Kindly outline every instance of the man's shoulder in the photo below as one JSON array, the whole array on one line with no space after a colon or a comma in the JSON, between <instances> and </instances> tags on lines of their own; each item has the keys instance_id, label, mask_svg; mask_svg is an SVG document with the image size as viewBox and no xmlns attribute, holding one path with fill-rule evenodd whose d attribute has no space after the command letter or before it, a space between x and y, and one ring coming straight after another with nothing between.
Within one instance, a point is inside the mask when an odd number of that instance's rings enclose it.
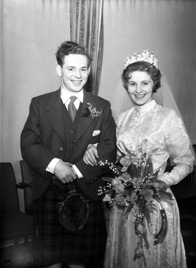
<instances>
[{"instance_id":1,"label":"man's shoulder","mask_svg":"<svg viewBox=\"0 0 196 268\"><path fill-rule=\"evenodd\" d=\"M43 108L44 107L52 107L56 104L54 103L58 103L58 101L60 98L60 90L56 90L56 91L51 92L40 95L33 97L31 101L31 105L38 106Z\"/></svg>"},{"instance_id":2,"label":"man's shoulder","mask_svg":"<svg viewBox=\"0 0 196 268\"><path fill-rule=\"evenodd\" d=\"M33 97L33 99L38 100L44 100L45 99L46 100L52 98L50 97L54 97L54 96L59 94L60 90L59 89L51 92L46 93Z\"/></svg>"}]
</instances>

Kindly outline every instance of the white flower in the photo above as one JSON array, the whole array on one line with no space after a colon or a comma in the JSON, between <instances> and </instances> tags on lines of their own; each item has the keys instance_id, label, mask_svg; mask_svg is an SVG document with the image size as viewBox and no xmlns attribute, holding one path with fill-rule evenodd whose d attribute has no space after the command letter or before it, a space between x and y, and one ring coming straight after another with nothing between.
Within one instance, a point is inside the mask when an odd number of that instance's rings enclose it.
<instances>
[{"instance_id":1,"label":"white flower","mask_svg":"<svg viewBox=\"0 0 196 268\"><path fill-rule=\"evenodd\" d=\"M111 202L112 200L110 195L108 194L106 194L103 199L104 202Z\"/></svg>"}]
</instances>

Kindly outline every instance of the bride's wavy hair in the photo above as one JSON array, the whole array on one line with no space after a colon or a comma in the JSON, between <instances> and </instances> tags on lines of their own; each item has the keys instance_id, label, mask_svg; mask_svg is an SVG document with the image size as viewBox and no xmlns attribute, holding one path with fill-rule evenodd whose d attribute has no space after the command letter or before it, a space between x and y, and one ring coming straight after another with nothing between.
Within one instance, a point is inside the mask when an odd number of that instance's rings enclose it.
<instances>
[{"instance_id":1,"label":"bride's wavy hair","mask_svg":"<svg viewBox=\"0 0 196 268\"><path fill-rule=\"evenodd\" d=\"M126 90L128 89L127 86L128 81L130 78L130 73L131 73L135 71L140 71L145 72L150 75L150 76L154 83L153 90L153 92L156 92L159 87L160 89L161 85L161 74L160 70L150 63L145 61L137 61L139 62L135 62L127 66L124 70L122 74L122 79L124 86Z\"/></svg>"}]
</instances>

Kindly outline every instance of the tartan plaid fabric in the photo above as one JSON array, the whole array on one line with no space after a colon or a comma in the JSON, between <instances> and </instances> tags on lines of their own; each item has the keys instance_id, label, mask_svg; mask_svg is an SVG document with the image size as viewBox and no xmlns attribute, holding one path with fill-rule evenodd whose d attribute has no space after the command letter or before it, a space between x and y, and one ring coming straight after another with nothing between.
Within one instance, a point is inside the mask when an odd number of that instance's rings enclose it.
<instances>
[{"instance_id":1,"label":"tartan plaid fabric","mask_svg":"<svg viewBox=\"0 0 196 268\"><path fill-rule=\"evenodd\" d=\"M61 225L58 218L58 214L59 202L63 201L64 194L59 194L50 187L42 197L34 202L34 238L33 242L34 246L35 258L36 265L41 267L50 265L56 263L76 263L80 264L93 263L98 263L104 258L106 237L106 230L103 206L102 202L98 201L89 200L89 219L86 225L80 231L71 232L64 229Z\"/></svg>"}]
</instances>

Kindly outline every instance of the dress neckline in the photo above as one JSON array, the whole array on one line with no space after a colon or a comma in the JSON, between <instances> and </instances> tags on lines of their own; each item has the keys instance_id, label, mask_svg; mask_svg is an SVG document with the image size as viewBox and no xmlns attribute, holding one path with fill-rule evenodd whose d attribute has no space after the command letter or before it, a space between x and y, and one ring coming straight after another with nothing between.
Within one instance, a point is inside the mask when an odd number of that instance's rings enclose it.
<instances>
[{"instance_id":1,"label":"dress neckline","mask_svg":"<svg viewBox=\"0 0 196 268\"><path fill-rule=\"evenodd\" d=\"M154 109L155 105L156 107L156 103L155 100L151 100L151 101L141 106L135 106L135 110L140 114L143 115L141 114L145 114L147 113L151 110Z\"/></svg>"}]
</instances>

